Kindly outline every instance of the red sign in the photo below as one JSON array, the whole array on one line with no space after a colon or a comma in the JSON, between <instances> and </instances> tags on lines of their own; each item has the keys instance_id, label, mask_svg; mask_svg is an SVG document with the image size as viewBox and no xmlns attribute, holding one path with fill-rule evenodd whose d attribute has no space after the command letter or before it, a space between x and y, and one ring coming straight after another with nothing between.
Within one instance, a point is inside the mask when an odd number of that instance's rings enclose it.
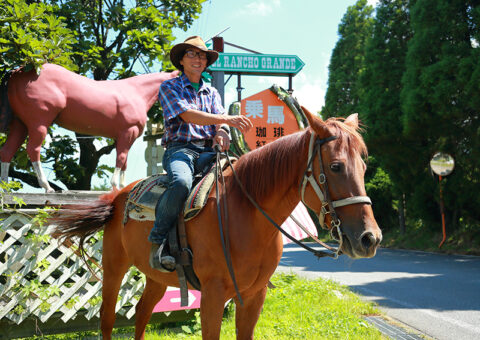
<instances>
[{"instance_id":1,"label":"red sign","mask_svg":"<svg viewBox=\"0 0 480 340\"><path fill-rule=\"evenodd\" d=\"M250 118L254 126L251 130L244 135L245 141L251 150L258 148L272 141L300 130L297 120L292 112L284 102L278 98L278 96L269 89L263 91L242 100L241 103L241 114Z\"/></svg>"},{"instance_id":2,"label":"red sign","mask_svg":"<svg viewBox=\"0 0 480 340\"><path fill-rule=\"evenodd\" d=\"M180 289L176 288L168 287L163 297L157 304L153 309L153 313L172 311L179 310L191 309L195 309L200 308L201 293L196 290L188 290L189 298L189 305L181 308L180 303L181 300L180 295Z\"/></svg>"}]
</instances>

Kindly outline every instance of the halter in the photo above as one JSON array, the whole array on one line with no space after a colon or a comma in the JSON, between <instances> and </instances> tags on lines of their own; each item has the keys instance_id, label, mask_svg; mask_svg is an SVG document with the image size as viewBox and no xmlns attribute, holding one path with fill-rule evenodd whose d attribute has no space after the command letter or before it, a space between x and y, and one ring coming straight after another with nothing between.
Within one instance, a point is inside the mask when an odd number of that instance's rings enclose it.
<instances>
[{"instance_id":1,"label":"halter","mask_svg":"<svg viewBox=\"0 0 480 340\"><path fill-rule=\"evenodd\" d=\"M306 169L301 183L299 189L302 202L306 204L304 196L306 187L309 182L321 203L321 207L318 213L318 219L322 228L331 231L336 230L338 234L340 244L337 250L336 255L340 250L342 245L343 239L340 227L341 222L336 213L335 208L353 204L358 204L360 203L373 204L368 196L354 196L334 201L331 200L329 192L327 178L325 174L321 152L321 146L330 141L337 139L337 136L332 136L322 139L317 139L314 131L312 129L312 132L309 144L307 168ZM315 154L318 154L320 172L318 178L318 183L314 176L313 165ZM330 213L331 219L331 228L325 227L325 216Z\"/></svg>"}]
</instances>

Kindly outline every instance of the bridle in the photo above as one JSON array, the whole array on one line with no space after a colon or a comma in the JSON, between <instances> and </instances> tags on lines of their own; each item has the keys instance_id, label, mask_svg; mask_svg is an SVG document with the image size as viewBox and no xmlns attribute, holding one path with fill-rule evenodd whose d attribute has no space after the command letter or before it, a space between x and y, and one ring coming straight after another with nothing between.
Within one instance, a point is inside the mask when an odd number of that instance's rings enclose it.
<instances>
[{"instance_id":1,"label":"bridle","mask_svg":"<svg viewBox=\"0 0 480 340\"><path fill-rule=\"evenodd\" d=\"M339 245L336 251L337 256L342 246L343 240L341 229L341 222L334 208L361 203L372 204L371 199L367 196L353 196L338 200L332 201L329 193L327 177L325 173L321 151L321 146L326 143L339 138L336 136L332 136L321 139L317 138L315 133L312 129L309 145L307 161L307 166L303 178L299 186L299 190L302 202L306 205L305 198L305 191L308 183L311 185L321 203L321 208L317 215L321 228L332 231L337 230ZM317 154L320 172L318 176L318 183L315 178L313 168L313 162ZM330 228L325 224L325 217L329 213L331 217Z\"/></svg>"}]
</instances>

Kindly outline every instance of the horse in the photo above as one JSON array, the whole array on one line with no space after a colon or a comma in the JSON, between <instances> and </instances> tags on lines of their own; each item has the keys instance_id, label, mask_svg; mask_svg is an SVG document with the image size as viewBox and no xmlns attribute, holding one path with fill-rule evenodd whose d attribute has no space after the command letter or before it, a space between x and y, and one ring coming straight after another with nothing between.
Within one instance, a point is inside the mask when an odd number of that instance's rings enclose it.
<instances>
[{"instance_id":1,"label":"horse","mask_svg":"<svg viewBox=\"0 0 480 340\"><path fill-rule=\"evenodd\" d=\"M281 138L242 156L223 172L225 181L218 184L221 199L228 195L227 208L229 219L223 222L224 236L230 244L230 256L240 298L236 294L222 250L215 194L216 189L212 189L205 206L196 218L186 222L187 239L193 254L193 265L201 285L201 299L200 314L203 339L219 339L225 302L233 298L236 304L236 317L237 339L253 339L254 329L260 315L267 291L267 286L282 256L283 246L281 234L243 193L241 187L278 226L283 223L301 200L312 210L325 216L325 227L336 230L334 237L342 240L339 251L354 259L373 257L382 239L382 234L374 217L371 205L365 191L364 180L366 165L362 158L368 152L359 131L357 114L351 115L344 120L333 118L324 121L304 109L310 125L307 129ZM53 234L59 241L80 239L79 244L81 250L88 236L104 228L102 262L104 274L103 279L101 315L101 330L104 339L110 339L115 319L115 307L121 282L129 267L134 265L146 275L146 285L136 308L135 339L143 339L145 328L151 316L153 308L165 293L167 286L180 286L176 273L166 273L153 269L149 264L150 245L147 239L154 222L130 219L123 225L125 203L129 192L136 183L132 183L119 191L113 191L88 204L62 209L52 223L56 226ZM327 209L327 205L336 206L332 211ZM328 196L328 202L322 202Z\"/></svg>"},{"instance_id":2,"label":"horse","mask_svg":"<svg viewBox=\"0 0 480 340\"><path fill-rule=\"evenodd\" d=\"M41 146L46 136L48 127L54 123L60 126L78 133L111 138L116 141L116 165L111 181L112 187L123 187L128 151L135 140L142 134L147 118L147 112L153 105L157 98L159 87L162 82L177 75L178 71L170 73L161 72L142 75L120 80L96 81L80 75L54 64L44 64L39 75L33 70L25 72L21 69L14 70L8 82L8 98L13 114L13 118L10 123L7 139L0 151L1 171L1 180L7 181L10 162L14 155L28 135L27 152L38 179L39 184L47 192L53 192L43 171L40 160Z\"/></svg>"}]
</instances>

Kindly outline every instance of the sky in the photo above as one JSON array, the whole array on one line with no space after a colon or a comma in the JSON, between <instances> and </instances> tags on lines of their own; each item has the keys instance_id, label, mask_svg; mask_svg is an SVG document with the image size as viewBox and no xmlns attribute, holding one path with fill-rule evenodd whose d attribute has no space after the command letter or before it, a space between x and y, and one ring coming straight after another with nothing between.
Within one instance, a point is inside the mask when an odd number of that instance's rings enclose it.
<instances>
[{"instance_id":1,"label":"sky","mask_svg":"<svg viewBox=\"0 0 480 340\"><path fill-rule=\"evenodd\" d=\"M180 43L192 35L200 35L206 42L220 32L225 31L220 35L227 42L266 54L297 55L305 64L304 68L293 78L293 96L297 98L298 102L312 112L320 111L324 103L328 77L328 65L332 51L338 39L338 26L348 7L355 4L356 0L245 0L208 0L204 2L202 12L187 31L174 30L175 43ZM145 156L146 143L141 137L136 140L128 155L128 167L126 173L126 184L147 176ZM242 76L242 99L264 90L275 84L288 89L288 77ZM225 106L228 110L229 105L237 99L237 79L233 76L225 86ZM115 162L115 151L101 158L102 163L113 166ZM248 53L225 44L225 52L240 53ZM49 180L54 179L54 174L45 169ZM369 4L375 6L378 0L368 0ZM102 184L102 180L95 180L94 185ZM30 187L22 191L36 191Z\"/></svg>"}]
</instances>

